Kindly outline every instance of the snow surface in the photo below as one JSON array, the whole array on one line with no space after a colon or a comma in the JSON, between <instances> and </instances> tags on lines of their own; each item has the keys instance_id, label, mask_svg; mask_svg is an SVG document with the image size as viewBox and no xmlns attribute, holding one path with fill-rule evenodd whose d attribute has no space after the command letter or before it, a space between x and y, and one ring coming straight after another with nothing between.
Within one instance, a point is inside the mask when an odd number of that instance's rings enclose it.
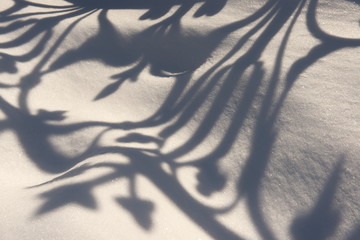
<instances>
[{"instance_id":1,"label":"snow surface","mask_svg":"<svg viewBox=\"0 0 360 240\"><path fill-rule=\"evenodd\" d=\"M360 2L340 0L193 0L103 0L0 0L0 144L1 151L0 182L0 240L61 239L107 239L225 239L272 239L318 240L333 239L360 240L360 107Z\"/></svg>"}]
</instances>

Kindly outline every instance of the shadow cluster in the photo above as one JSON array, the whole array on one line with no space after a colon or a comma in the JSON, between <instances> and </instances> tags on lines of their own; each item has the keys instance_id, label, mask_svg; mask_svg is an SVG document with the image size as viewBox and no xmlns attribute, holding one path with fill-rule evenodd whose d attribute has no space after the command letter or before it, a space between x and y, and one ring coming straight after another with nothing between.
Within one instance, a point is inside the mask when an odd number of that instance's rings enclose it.
<instances>
[{"instance_id":1,"label":"shadow cluster","mask_svg":"<svg viewBox=\"0 0 360 240\"><path fill-rule=\"evenodd\" d=\"M197 0L193 1L181 0L130 0L120 1L106 0L102 1L90 0L89 1L83 0L65 0L77 6L96 9L144 9L148 10L140 17L141 20L148 19L152 19L152 20L160 18L166 15L170 11L173 6L178 6L181 12L186 11L190 9L196 4L201 4L201 7L195 12L194 17L207 16L211 16L216 14L221 11L226 4L227 0Z\"/></svg>"},{"instance_id":2,"label":"shadow cluster","mask_svg":"<svg viewBox=\"0 0 360 240\"><path fill-rule=\"evenodd\" d=\"M140 198L137 193L136 175L145 176L191 219L215 239L244 239L216 219L217 215L231 211L242 198L246 202L252 221L262 239L270 240L277 239L270 226L265 219L260 196L260 190L277 136L278 128L276 122L289 92L301 73L323 57L343 48L360 46L360 40L341 38L324 33L317 23L316 12L318 0L269 0L252 15L216 29L204 36L183 34L181 19L193 6L198 6L195 17L217 14L225 5L227 0L184 1L180 0L93 1L69 0L70 5L56 6L34 3L24 0L14 0L14 5L1 13L0 23L8 25L0 28L0 34L8 34L26 26L32 26L15 39L0 43L0 50L26 45L35 38L40 37L36 45L27 53L16 56L0 52L0 72L17 73L16 63L29 61L41 54L41 59L29 74L25 76L15 85L0 83L2 88L18 88L20 92L18 99L18 108L0 96L0 109L7 117L0 121L0 132L10 128L16 133L24 150L32 161L43 171L62 174L51 180L35 187L72 178L95 168L110 168L112 171L92 180L60 186L43 193L40 197L44 199L44 203L34 215L39 216L72 203L91 209L97 209L96 199L92 192L94 188L118 178L126 178L129 182L129 196L116 197L114 201L127 211L142 228L150 230L152 226L152 215L156 206L152 201ZM100 90L93 100L100 100L109 96L117 90L125 80L136 80L139 74L148 67L155 77L174 77L176 81L166 99L154 114L139 122L84 122L69 124L59 124L65 117L65 112L41 110L36 114L29 112L28 97L33 88L41 83L43 76L81 61L92 59L110 66L132 66L127 70L113 76L114 81ZM248 119L254 122L249 153L237 184L235 200L227 206L219 208L206 206L194 198L180 182L176 173L184 167L194 167L198 169L196 190L205 196L222 191L228 182L228 176L219 170L219 161L230 151ZM331 208L343 160L339 158L339 163L335 168L313 208L308 214L297 217L291 226L291 233L294 239L326 239L333 234L340 221L340 214ZM312 36L319 40L319 44L291 65L285 77L281 79L282 63L293 27L306 6L306 26ZM123 37L106 16L109 9L147 9L141 19L161 19L129 40ZM76 157L67 157L57 152L49 142L49 137L67 134L91 127L102 127L102 131L97 135L82 154ZM45 69L45 65L64 39L79 22L91 14L97 14L99 30L96 35L86 40L80 47L68 50ZM225 106L232 101L236 102L234 111L218 145L204 156L184 163L176 161L201 144L215 127L225 112ZM220 42L233 32L255 23L224 56L190 85L194 71L204 64ZM194 115L209 102L211 103L199 125L184 144L165 154L161 152L163 144L191 121ZM129 130L129 135L117 138L117 143L155 143L155 149L100 145L99 140L104 133L116 129ZM268 80L260 58L268 44L283 28L285 31L276 54L274 66ZM96 164L78 164L91 157L106 153L118 154L129 158L130 164L105 162ZM45 45L53 35L53 28L63 20L71 18L75 19L45 52ZM158 136L151 136L134 132L138 129L164 125ZM255 35L259 36L244 53L230 64L225 64L236 55ZM47 12L18 13L21 9L28 7L52 10ZM41 18L28 18L29 16L53 13L57 14ZM356 229L347 240L357 239L360 231ZM165 172L162 166L165 162L170 168L171 174ZM240 96L235 90L241 85L245 86ZM176 5L178 9L168 17L169 10ZM260 94L264 85L268 87ZM250 77L244 74L250 70ZM254 110L256 104L259 108Z\"/></svg>"}]
</instances>

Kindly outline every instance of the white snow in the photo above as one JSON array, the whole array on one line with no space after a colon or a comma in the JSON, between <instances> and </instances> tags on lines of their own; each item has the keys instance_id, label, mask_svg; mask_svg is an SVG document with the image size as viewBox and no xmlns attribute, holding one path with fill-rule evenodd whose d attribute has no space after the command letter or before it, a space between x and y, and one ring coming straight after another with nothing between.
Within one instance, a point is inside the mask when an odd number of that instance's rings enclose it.
<instances>
[{"instance_id":1,"label":"white snow","mask_svg":"<svg viewBox=\"0 0 360 240\"><path fill-rule=\"evenodd\" d=\"M313 240L338 239L351 240L360 239L360 163L360 1L304 0L206 0L196 1L174 0L106 0L102 1L68 0L1 0L0 12L0 239L8 240L53 239L83 239L110 240L115 239L182 239Z\"/></svg>"}]
</instances>

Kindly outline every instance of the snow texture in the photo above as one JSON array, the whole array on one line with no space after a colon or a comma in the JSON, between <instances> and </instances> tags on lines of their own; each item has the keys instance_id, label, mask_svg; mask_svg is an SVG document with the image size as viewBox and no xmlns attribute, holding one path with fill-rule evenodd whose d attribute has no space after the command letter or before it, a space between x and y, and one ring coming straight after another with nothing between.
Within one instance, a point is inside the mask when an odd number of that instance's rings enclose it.
<instances>
[{"instance_id":1,"label":"snow texture","mask_svg":"<svg viewBox=\"0 0 360 240\"><path fill-rule=\"evenodd\" d=\"M280 240L360 240L360 107L360 1L352 0L118 0L1 0L0 15L0 240L62 239L71 240L159 239Z\"/></svg>"}]
</instances>

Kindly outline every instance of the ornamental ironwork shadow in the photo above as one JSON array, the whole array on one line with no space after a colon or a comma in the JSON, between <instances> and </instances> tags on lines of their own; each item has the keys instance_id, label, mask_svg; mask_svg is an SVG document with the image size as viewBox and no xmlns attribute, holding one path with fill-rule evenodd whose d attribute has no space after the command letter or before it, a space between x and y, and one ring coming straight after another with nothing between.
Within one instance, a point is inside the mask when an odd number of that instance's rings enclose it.
<instances>
[{"instance_id":1,"label":"ornamental ironwork shadow","mask_svg":"<svg viewBox=\"0 0 360 240\"><path fill-rule=\"evenodd\" d=\"M111 168L111 172L92 180L60 185L40 194L45 203L35 212L35 218L74 202L89 209L97 209L96 199L92 192L97 187L118 178L126 178L129 182L129 197L118 197L113 200L127 210L140 227L151 231L153 214L156 203L139 197L135 175L145 176L172 201L182 211L214 239L244 239L216 219L217 215L232 210L241 200L245 201L256 229L264 240L278 239L263 215L260 191L265 173L272 157L271 153L277 138L278 129L277 120L287 96L300 74L321 58L343 48L360 46L360 40L341 38L327 34L318 25L316 19L317 0L303 0L293 1L269 0L258 11L246 18L216 29L204 38L185 38L181 32L181 19L195 4L183 1L171 1L180 7L167 18L171 5L147 5L148 1L124 1L120 3L113 1L103 1L101 8L96 1L69 1L75 5L61 6L52 6L17 0L13 7L3 12L0 22L12 22L0 30L2 34L10 33L29 24L36 24L17 39L0 44L0 48L4 49L22 45L39 36L43 35L34 48L24 55L17 56L1 53L2 72L16 73L16 62L28 61L43 54L39 63L15 85L2 83L0 88L19 88L18 106L11 105L4 97L0 97L0 108L7 118L0 122L0 130L13 129L29 158L43 171L60 174L47 182L30 187L40 187L70 179L97 168ZM153 75L160 77L174 77L176 81L164 102L152 116L140 122L107 122L93 121L70 124L59 124L65 117L65 112L41 110L36 114L31 113L28 106L28 97L33 88L41 83L44 75L87 59L96 59L110 66L127 66L135 63L135 67L113 76L115 81L102 89L94 99L99 101L117 91L123 82L128 79L136 80L139 74L149 65ZM237 198L227 206L220 208L209 207L197 200L182 186L177 174L180 168L192 166L198 169L196 190L205 196L222 191L229 180L227 175L219 170L219 161L234 147L237 137L242 133L245 123L249 119L254 121L250 142L248 158L242 160L244 165L236 185ZM291 230L295 239L325 239L332 234L321 226L304 234L303 229L315 226L325 217L334 229L340 221L339 214L329 211L344 160L340 158L338 164L331 175L311 212L294 220ZM134 41L122 43L121 34L114 27L106 15L110 8L128 8L150 9L140 19L161 19L157 23L137 35ZM284 71L282 63L291 32L306 5L306 25L309 32L321 42L291 65L284 78L280 75ZM48 141L49 136L65 134L92 127L103 128L81 155L74 158L64 156L55 151ZM49 69L42 69L65 38L81 20L92 14L98 14L99 32L78 48L67 51L50 65ZM201 144L215 127L225 113L225 108L231 101L235 108L217 146L205 156L185 162L176 161ZM191 84L194 77L193 73L202 65L222 40L232 32L255 23L224 56ZM211 103L199 125L186 142L168 153L162 153L161 148L167 140L189 123L200 108L207 104ZM276 54L274 65L268 79L260 57L268 44L283 28L285 31ZM117 143L154 143L155 148L135 148L116 145L106 146L99 145L99 139L108 132L117 129L129 131L127 135L117 138ZM77 17L45 53L44 45L53 35L53 29L61 20ZM21 19L32 14L15 14L21 9L29 6L58 10L32 13L36 15L56 13L56 16L36 20L30 19L22 21ZM208 1L202 2L195 15L213 15L222 9L226 1ZM111 159L100 163L81 163L89 158L107 153L118 154L130 160L128 164L116 163ZM93 48L102 42L105 35L118 47L115 55L106 52L107 48ZM159 126L168 123L157 136L149 136L136 130ZM229 65L228 60L235 57L256 33L258 37L243 54ZM180 58L159 57L169 51L180 51ZM359 231L355 230L348 239L356 239ZM163 44L174 41L169 49L163 49ZM162 164L169 166L171 174L163 170ZM194 51L199 58L189 60ZM240 95L236 91L239 87L243 90ZM152 36L149 46L144 44ZM174 61L179 60L181 64L177 65Z\"/></svg>"}]
</instances>

